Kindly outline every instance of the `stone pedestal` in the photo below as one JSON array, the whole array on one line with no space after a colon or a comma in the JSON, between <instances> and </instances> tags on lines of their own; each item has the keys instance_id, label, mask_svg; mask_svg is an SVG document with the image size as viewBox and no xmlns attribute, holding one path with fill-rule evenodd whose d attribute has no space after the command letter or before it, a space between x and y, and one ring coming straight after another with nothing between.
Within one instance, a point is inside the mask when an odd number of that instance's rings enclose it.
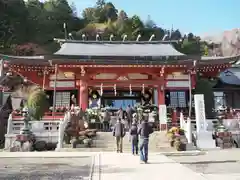
<instances>
[{"instance_id":1,"label":"stone pedestal","mask_svg":"<svg viewBox=\"0 0 240 180\"><path fill-rule=\"evenodd\" d=\"M201 149L211 149L216 148L215 140L212 139L212 132L204 131L206 132L199 132L197 135L197 147Z\"/></svg>"}]
</instances>

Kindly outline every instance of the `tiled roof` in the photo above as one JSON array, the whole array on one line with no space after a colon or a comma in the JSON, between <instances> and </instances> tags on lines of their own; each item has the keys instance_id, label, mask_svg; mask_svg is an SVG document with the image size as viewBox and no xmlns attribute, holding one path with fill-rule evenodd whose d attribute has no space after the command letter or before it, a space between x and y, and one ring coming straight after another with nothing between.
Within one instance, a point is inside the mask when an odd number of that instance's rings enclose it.
<instances>
[{"instance_id":1,"label":"tiled roof","mask_svg":"<svg viewBox=\"0 0 240 180\"><path fill-rule=\"evenodd\" d=\"M127 43L123 42L119 43L103 42L87 42L89 41L83 42L68 41L64 43L63 43L59 51L56 52L55 55L77 56L113 56L124 57L124 56L128 57L132 56L141 57L152 57L173 56L185 56L185 54L183 54L178 51L170 44L163 43L159 42L147 42L143 43L137 42L129 42Z\"/></svg>"}]
</instances>

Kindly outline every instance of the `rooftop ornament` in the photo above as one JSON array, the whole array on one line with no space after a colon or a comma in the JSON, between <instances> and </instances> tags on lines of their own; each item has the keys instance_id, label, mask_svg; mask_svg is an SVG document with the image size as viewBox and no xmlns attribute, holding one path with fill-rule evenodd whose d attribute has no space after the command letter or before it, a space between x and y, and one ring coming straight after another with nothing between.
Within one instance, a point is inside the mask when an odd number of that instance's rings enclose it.
<instances>
[{"instance_id":1,"label":"rooftop ornament","mask_svg":"<svg viewBox=\"0 0 240 180\"><path fill-rule=\"evenodd\" d=\"M137 40L138 42L141 37L140 33L137 37L136 42Z\"/></svg>"},{"instance_id":2,"label":"rooftop ornament","mask_svg":"<svg viewBox=\"0 0 240 180\"><path fill-rule=\"evenodd\" d=\"M162 40L163 41L167 40L165 39L169 37L168 34L165 34Z\"/></svg>"},{"instance_id":3,"label":"rooftop ornament","mask_svg":"<svg viewBox=\"0 0 240 180\"><path fill-rule=\"evenodd\" d=\"M114 37L113 33L112 35L111 33L109 40L112 41Z\"/></svg>"},{"instance_id":4,"label":"rooftop ornament","mask_svg":"<svg viewBox=\"0 0 240 180\"><path fill-rule=\"evenodd\" d=\"M85 41L86 39L86 35L84 34L82 34L82 40Z\"/></svg>"},{"instance_id":5,"label":"rooftop ornament","mask_svg":"<svg viewBox=\"0 0 240 180\"><path fill-rule=\"evenodd\" d=\"M116 85L115 83L113 89L114 87L114 94L116 97L117 94Z\"/></svg>"},{"instance_id":6,"label":"rooftop ornament","mask_svg":"<svg viewBox=\"0 0 240 180\"><path fill-rule=\"evenodd\" d=\"M122 41L124 42L126 40L127 36L125 33L123 36L123 40Z\"/></svg>"},{"instance_id":7,"label":"rooftop ornament","mask_svg":"<svg viewBox=\"0 0 240 180\"><path fill-rule=\"evenodd\" d=\"M132 95L132 85L130 83L129 88L129 92L130 90L129 94Z\"/></svg>"},{"instance_id":8,"label":"rooftop ornament","mask_svg":"<svg viewBox=\"0 0 240 180\"><path fill-rule=\"evenodd\" d=\"M146 85L142 84L142 94L146 93L145 92L145 86Z\"/></svg>"},{"instance_id":9,"label":"rooftop ornament","mask_svg":"<svg viewBox=\"0 0 240 180\"><path fill-rule=\"evenodd\" d=\"M100 39L100 35L98 34L96 34L96 41L99 41Z\"/></svg>"},{"instance_id":10,"label":"rooftop ornament","mask_svg":"<svg viewBox=\"0 0 240 180\"><path fill-rule=\"evenodd\" d=\"M12 76L12 72L8 72L7 71L6 76Z\"/></svg>"},{"instance_id":11,"label":"rooftop ornament","mask_svg":"<svg viewBox=\"0 0 240 180\"><path fill-rule=\"evenodd\" d=\"M100 90L100 94L102 97L103 93L103 84L101 82Z\"/></svg>"},{"instance_id":12,"label":"rooftop ornament","mask_svg":"<svg viewBox=\"0 0 240 180\"><path fill-rule=\"evenodd\" d=\"M150 41L152 41L153 38L155 38L155 34L152 34L149 40Z\"/></svg>"},{"instance_id":13,"label":"rooftop ornament","mask_svg":"<svg viewBox=\"0 0 240 180\"><path fill-rule=\"evenodd\" d=\"M72 33L70 33L68 34L69 38L69 39L74 40Z\"/></svg>"},{"instance_id":14,"label":"rooftop ornament","mask_svg":"<svg viewBox=\"0 0 240 180\"><path fill-rule=\"evenodd\" d=\"M66 41L68 37L67 34L67 26L65 22L63 25L65 37L65 39Z\"/></svg>"}]
</instances>

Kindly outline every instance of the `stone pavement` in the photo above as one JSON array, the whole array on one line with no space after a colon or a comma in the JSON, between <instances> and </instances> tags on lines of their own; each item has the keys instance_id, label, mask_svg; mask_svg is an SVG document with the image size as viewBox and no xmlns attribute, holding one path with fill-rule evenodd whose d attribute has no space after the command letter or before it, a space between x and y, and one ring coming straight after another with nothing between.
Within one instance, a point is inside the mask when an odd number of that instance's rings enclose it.
<instances>
[{"instance_id":1,"label":"stone pavement","mask_svg":"<svg viewBox=\"0 0 240 180\"><path fill-rule=\"evenodd\" d=\"M64 178L73 179L80 179L81 176L86 177L83 179L92 180L135 180L133 179L142 180L146 180L150 178L154 180L166 179L171 180L177 180L181 179L188 180L219 180L223 179L234 180L239 180L239 174L229 174L224 172L217 174L209 169L207 174L201 171L196 171L192 166L192 164L188 166L180 164L183 160L184 156L175 157L174 160L159 153L150 153L149 158L149 164L140 164L139 156L134 156L128 153L119 154L114 152L100 152L96 153L82 152L17 152L13 153L7 152L0 152L0 167L2 167L0 175L0 179L17 179L15 177L20 180L27 175L28 179L35 180L47 178L59 180ZM185 163L194 161L192 159L202 159L198 156L188 156ZM207 158L201 160L204 161L216 157L212 153L201 156ZM181 162L176 162L177 159L181 159ZM219 171L220 165L216 167ZM224 158L222 153L220 158ZM18 172L20 168L22 172ZM82 172L77 169L82 169ZM227 153L223 153L225 154L227 157ZM225 165L221 165L222 168ZM235 154L237 154L236 150Z\"/></svg>"},{"instance_id":2,"label":"stone pavement","mask_svg":"<svg viewBox=\"0 0 240 180\"><path fill-rule=\"evenodd\" d=\"M203 154L196 156L170 156L168 157L179 163L189 168L195 172L198 173L202 174L206 179L213 180L226 180L224 179L233 180L240 180L240 149L238 148L235 148L231 149L219 149L207 151L205 154Z\"/></svg>"},{"instance_id":3,"label":"stone pavement","mask_svg":"<svg viewBox=\"0 0 240 180\"><path fill-rule=\"evenodd\" d=\"M134 156L130 154L105 153L101 153L96 159L96 164L101 164L100 169L96 169L95 174L94 172L93 180L100 180L99 176L103 180L134 180L134 179L141 180L146 180L150 178L152 180L168 179L169 180L177 180L181 179L188 180L207 180L200 174L194 172L188 168L170 159L163 155L159 154L150 154L149 159L149 164L140 164L139 156Z\"/></svg>"},{"instance_id":4,"label":"stone pavement","mask_svg":"<svg viewBox=\"0 0 240 180\"><path fill-rule=\"evenodd\" d=\"M88 180L91 172L92 158L91 156L81 156L83 157L65 158L22 158L23 157L15 158L1 158L0 165L0 179L3 180L45 180L49 179L54 180Z\"/></svg>"}]
</instances>

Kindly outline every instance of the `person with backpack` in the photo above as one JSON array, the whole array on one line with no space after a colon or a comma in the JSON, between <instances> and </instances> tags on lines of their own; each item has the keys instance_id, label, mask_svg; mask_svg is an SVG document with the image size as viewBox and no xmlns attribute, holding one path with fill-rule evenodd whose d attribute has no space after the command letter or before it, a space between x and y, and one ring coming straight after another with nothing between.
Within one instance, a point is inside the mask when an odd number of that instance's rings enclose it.
<instances>
[{"instance_id":1,"label":"person with backpack","mask_svg":"<svg viewBox=\"0 0 240 180\"><path fill-rule=\"evenodd\" d=\"M153 133L153 129L149 123L148 124L148 120L149 119L145 118L140 125L139 130L138 128L138 133L140 137L140 161L146 163L148 162L148 151L149 139L149 135Z\"/></svg>"},{"instance_id":2,"label":"person with backpack","mask_svg":"<svg viewBox=\"0 0 240 180\"><path fill-rule=\"evenodd\" d=\"M131 142L132 148L132 154L135 155L135 154L138 155L138 143L139 139L137 123L134 121L133 121L132 125L129 131L129 139L130 137L129 141Z\"/></svg>"},{"instance_id":3,"label":"person with backpack","mask_svg":"<svg viewBox=\"0 0 240 180\"><path fill-rule=\"evenodd\" d=\"M123 151L122 152L123 144L123 139L125 135L125 131L124 124L122 123L120 118L119 118L116 123L113 129L113 136L115 136L116 140L117 149L117 153L122 153Z\"/></svg>"}]
</instances>

